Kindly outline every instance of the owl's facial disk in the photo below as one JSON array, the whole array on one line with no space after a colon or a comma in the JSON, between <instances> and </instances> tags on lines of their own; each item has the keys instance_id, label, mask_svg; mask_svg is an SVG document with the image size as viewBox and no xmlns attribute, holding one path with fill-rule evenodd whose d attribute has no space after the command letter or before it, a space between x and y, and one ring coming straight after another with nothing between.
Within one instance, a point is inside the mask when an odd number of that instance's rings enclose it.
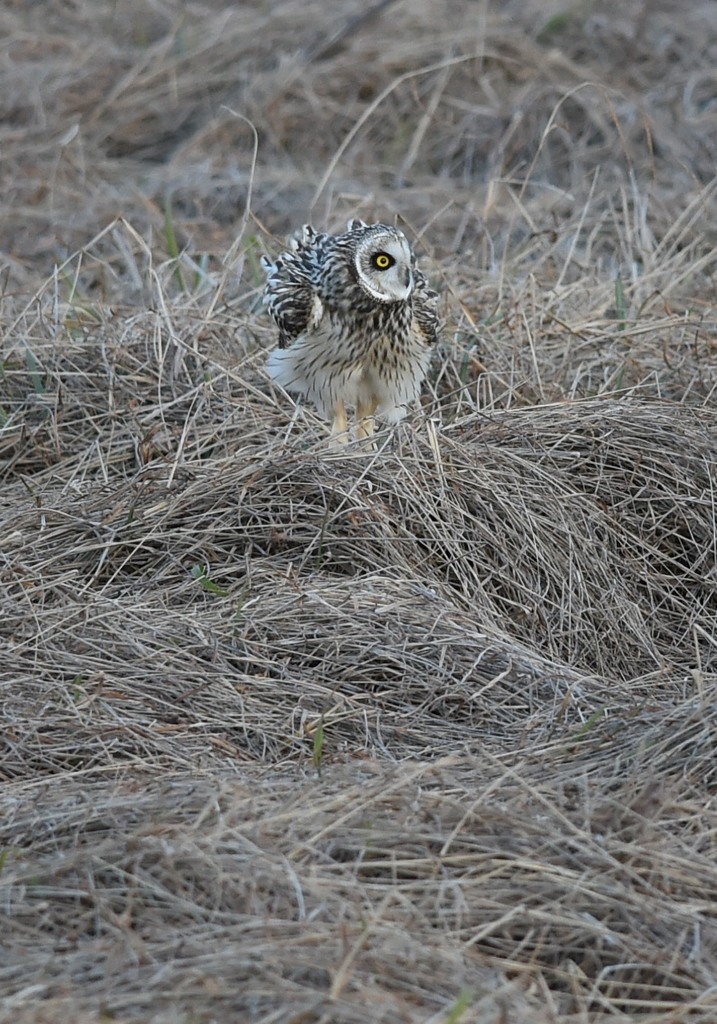
<instances>
[{"instance_id":1,"label":"owl's facial disk","mask_svg":"<svg viewBox=\"0 0 717 1024\"><path fill-rule=\"evenodd\" d=\"M398 231L390 231L371 233L358 244L355 261L359 284L378 301L388 303L408 300L413 289L412 256L410 247L404 235Z\"/></svg>"}]
</instances>

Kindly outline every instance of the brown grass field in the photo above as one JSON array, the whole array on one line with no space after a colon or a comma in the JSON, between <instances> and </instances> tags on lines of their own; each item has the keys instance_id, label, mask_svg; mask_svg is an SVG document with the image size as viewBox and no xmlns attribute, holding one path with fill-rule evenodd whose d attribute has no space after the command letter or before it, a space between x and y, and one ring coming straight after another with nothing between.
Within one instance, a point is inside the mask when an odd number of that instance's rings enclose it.
<instances>
[{"instance_id":1,"label":"brown grass field","mask_svg":"<svg viewBox=\"0 0 717 1024\"><path fill-rule=\"evenodd\" d=\"M717 17L715 0L493 0L305 0L6 0L0 11L0 780L0 1024L375 1024L716 1024L717 1000ZM271 385L262 367L275 334L262 307L260 257L306 220L335 230L353 215L402 224L443 300L445 326L419 411L379 438L378 451L328 449L324 424Z\"/></svg>"}]
</instances>

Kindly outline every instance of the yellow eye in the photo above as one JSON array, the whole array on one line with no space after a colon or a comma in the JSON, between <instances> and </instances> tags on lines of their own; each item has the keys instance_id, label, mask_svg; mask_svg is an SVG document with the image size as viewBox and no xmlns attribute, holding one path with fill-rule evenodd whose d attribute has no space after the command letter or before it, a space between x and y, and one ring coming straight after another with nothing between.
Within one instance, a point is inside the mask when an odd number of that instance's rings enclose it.
<instances>
[{"instance_id":1,"label":"yellow eye","mask_svg":"<svg viewBox=\"0 0 717 1024\"><path fill-rule=\"evenodd\" d=\"M395 259L387 253L381 252L374 255L372 261L375 268L381 270L385 270L392 266L395 262Z\"/></svg>"}]
</instances>

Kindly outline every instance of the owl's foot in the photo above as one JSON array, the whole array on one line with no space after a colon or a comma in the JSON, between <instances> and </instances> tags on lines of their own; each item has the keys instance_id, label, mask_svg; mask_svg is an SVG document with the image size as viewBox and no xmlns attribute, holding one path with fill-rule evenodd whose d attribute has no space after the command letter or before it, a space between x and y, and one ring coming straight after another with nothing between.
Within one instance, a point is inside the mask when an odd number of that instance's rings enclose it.
<instances>
[{"instance_id":1,"label":"owl's foot","mask_svg":"<svg viewBox=\"0 0 717 1024\"><path fill-rule=\"evenodd\" d=\"M331 428L330 441L331 447L339 447L347 444L349 440L347 415L345 404L342 399L336 403L333 413Z\"/></svg>"},{"instance_id":2,"label":"owl's foot","mask_svg":"<svg viewBox=\"0 0 717 1024\"><path fill-rule=\"evenodd\" d=\"M375 421L374 414L378 404L377 400L373 398L365 402L359 401L356 408L357 419L357 423L355 431L355 439L362 442L362 446L369 450L375 450L376 447L373 438L375 431Z\"/></svg>"}]
</instances>

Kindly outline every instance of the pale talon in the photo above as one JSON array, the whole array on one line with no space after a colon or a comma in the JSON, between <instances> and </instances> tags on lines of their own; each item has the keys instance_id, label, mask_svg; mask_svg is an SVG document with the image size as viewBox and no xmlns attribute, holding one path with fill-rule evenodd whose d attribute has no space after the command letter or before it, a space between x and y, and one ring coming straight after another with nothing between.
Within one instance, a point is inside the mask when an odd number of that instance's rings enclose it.
<instances>
[{"instance_id":1,"label":"pale talon","mask_svg":"<svg viewBox=\"0 0 717 1024\"><path fill-rule=\"evenodd\" d=\"M364 446L371 450L375 450L375 444L373 438L375 431L375 413L378 403L378 399L372 398L367 401L358 401L356 409L357 424L355 430L355 440L364 442Z\"/></svg>"},{"instance_id":2,"label":"pale talon","mask_svg":"<svg viewBox=\"0 0 717 1024\"><path fill-rule=\"evenodd\" d=\"M348 444L349 438L347 413L344 402L340 400L334 408L331 426L330 442L332 446L342 446Z\"/></svg>"}]
</instances>

